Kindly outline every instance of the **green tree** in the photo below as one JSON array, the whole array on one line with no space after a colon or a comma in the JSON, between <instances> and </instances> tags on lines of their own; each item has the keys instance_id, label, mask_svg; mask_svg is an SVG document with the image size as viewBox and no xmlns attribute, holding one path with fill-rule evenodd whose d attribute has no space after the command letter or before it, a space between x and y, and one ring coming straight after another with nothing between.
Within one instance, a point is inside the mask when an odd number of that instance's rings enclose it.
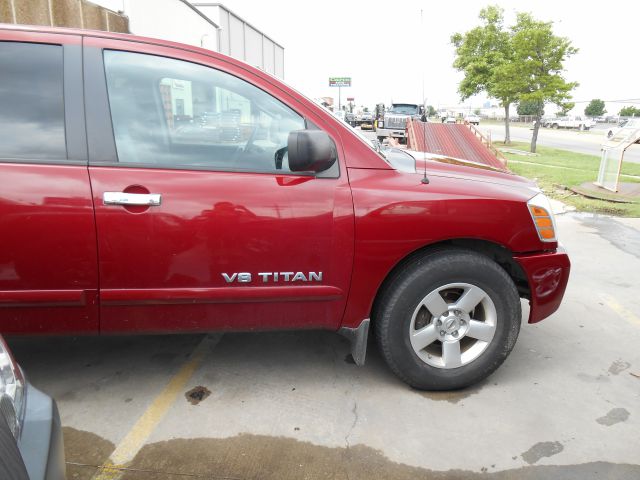
<instances>
[{"instance_id":1,"label":"green tree","mask_svg":"<svg viewBox=\"0 0 640 480\"><path fill-rule=\"evenodd\" d=\"M517 107L517 111L518 115L529 116L537 116L541 108L542 109L541 116L544 115L544 105L539 102L533 101L520 101Z\"/></svg>"},{"instance_id":2,"label":"green tree","mask_svg":"<svg viewBox=\"0 0 640 480\"><path fill-rule=\"evenodd\" d=\"M560 108L558 115L562 117L567 116L570 111L575 107L575 103L573 102L563 102L558 105Z\"/></svg>"},{"instance_id":3,"label":"green tree","mask_svg":"<svg viewBox=\"0 0 640 480\"><path fill-rule=\"evenodd\" d=\"M480 116L481 112L481 109L475 109L474 112L475 115Z\"/></svg>"},{"instance_id":4,"label":"green tree","mask_svg":"<svg viewBox=\"0 0 640 480\"><path fill-rule=\"evenodd\" d=\"M640 116L640 108L637 108L633 106L626 106L621 109L619 113L620 116L629 117L631 117Z\"/></svg>"},{"instance_id":5,"label":"green tree","mask_svg":"<svg viewBox=\"0 0 640 480\"><path fill-rule=\"evenodd\" d=\"M512 28L511 46L513 50L513 59L504 69L502 73L516 77L516 83L520 83L519 100L523 102L533 102L542 106L537 113L531 143L530 151L535 153L543 106L548 103L553 103L562 107L572 98L570 93L578 84L574 82L567 82L562 75L564 69L563 64L567 59L578 51L566 37L557 36L553 33L552 22L545 22L536 20L528 13L518 13L516 23Z\"/></svg>"},{"instance_id":6,"label":"green tree","mask_svg":"<svg viewBox=\"0 0 640 480\"><path fill-rule=\"evenodd\" d=\"M504 76L504 70L512 62L512 49L510 43L510 32L506 30L504 26L503 9L496 5L490 5L481 10L479 16L481 25L463 33L456 33L452 35L451 42L454 46L456 57L452 66L465 74L457 89L463 100L484 91L491 97L498 99L505 110L505 143L510 143L509 121L510 117L509 112L510 107L517 99L522 87L521 81L517 78Z\"/></svg>"},{"instance_id":7,"label":"green tree","mask_svg":"<svg viewBox=\"0 0 640 480\"><path fill-rule=\"evenodd\" d=\"M428 117L432 117L436 115L437 113L436 109L431 105L428 105L427 108L427 112L426 112Z\"/></svg>"},{"instance_id":8,"label":"green tree","mask_svg":"<svg viewBox=\"0 0 640 480\"><path fill-rule=\"evenodd\" d=\"M605 103L602 99L592 99L590 103L587 106L584 111L585 115L593 117L603 116L605 112L606 114Z\"/></svg>"}]
</instances>

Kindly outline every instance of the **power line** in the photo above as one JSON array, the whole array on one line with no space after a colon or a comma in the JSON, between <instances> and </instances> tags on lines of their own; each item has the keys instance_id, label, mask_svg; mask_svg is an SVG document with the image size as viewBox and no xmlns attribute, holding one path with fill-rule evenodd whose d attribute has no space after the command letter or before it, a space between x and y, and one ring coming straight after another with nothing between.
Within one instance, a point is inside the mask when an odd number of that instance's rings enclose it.
<instances>
[{"instance_id":1,"label":"power line","mask_svg":"<svg viewBox=\"0 0 640 480\"><path fill-rule=\"evenodd\" d=\"M634 99L614 100L601 100L608 103L623 103L640 104L640 98L636 98ZM575 103L589 103L593 100L576 101L578 100L572 102Z\"/></svg>"}]
</instances>

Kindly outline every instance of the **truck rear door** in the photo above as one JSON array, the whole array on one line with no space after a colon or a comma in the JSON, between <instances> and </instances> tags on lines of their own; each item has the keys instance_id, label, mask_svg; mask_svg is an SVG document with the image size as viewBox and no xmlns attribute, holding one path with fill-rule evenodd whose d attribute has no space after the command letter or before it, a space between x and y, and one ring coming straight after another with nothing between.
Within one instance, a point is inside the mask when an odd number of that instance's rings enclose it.
<instances>
[{"instance_id":1,"label":"truck rear door","mask_svg":"<svg viewBox=\"0 0 640 480\"><path fill-rule=\"evenodd\" d=\"M1 333L94 332L98 329L97 305L96 301L98 281L96 241L93 207L88 174L82 98L82 71L81 40L79 36L0 30L0 329Z\"/></svg>"}]
</instances>

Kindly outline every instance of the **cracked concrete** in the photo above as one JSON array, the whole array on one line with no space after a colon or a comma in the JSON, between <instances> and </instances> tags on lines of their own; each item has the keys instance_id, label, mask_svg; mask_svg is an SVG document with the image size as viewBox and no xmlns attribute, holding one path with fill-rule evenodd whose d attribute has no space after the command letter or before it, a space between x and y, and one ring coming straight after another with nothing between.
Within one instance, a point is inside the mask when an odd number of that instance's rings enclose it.
<instances>
[{"instance_id":1,"label":"cracked concrete","mask_svg":"<svg viewBox=\"0 0 640 480\"><path fill-rule=\"evenodd\" d=\"M345 436L345 443L348 450L350 447L350 438L358 422L358 415L357 406L358 408L357 402L354 402L354 403L352 411L354 417L353 422L350 427L349 430Z\"/></svg>"}]
</instances>

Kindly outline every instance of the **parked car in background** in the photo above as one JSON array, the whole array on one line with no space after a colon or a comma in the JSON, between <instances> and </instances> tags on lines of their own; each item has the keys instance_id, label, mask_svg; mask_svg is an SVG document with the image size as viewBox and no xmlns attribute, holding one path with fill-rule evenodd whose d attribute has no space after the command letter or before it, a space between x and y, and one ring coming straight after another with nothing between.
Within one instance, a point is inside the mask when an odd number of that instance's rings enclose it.
<instances>
[{"instance_id":1,"label":"parked car in background","mask_svg":"<svg viewBox=\"0 0 640 480\"><path fill-rule=\"evenodd\" d=\"M0 479L22 478L25 466L30 480L63 480L65 468L62 433L58 411L54 400L36 389L27 382L23 373L1 335L0 336L0 458ZM16 455L16 445L20 458Z\"/></svg>"},{"instance_id":2,"label":"parked car in background","mask_svg":"<svg viewBox=\"0 0 640 480\"><path fill-rule=\"evenodd\" d=\"M464 119L464 121L470 124L475 125L479 125L480 121L480 117L478 115L472 114L471 115L467 115Z\"/></svg>"},{"instance_id":3,"label":"parked car in background","mask_svg":"<svg viewBox=\"0 0 640 480\"><path fill-rule=\"evenodd\" d=\"M484 379L499 367L514 347L522 322L521 298L529 300L528 323L537 323L552 314L561 303L569 277L570 261L559 242L550 201L531 181L498 168L478 168L423 154L419 164L404 154L386 155L378 142L362 140L346 123L264 71L216 52L160 40L103 32L12 26L0 28L0 244L0 331L22 334L125 334L317 329L338 332L350 340L354 363L364 364L370 324L390 370L414 388L439 390L461 388ZM174 120L206 113L208 121L187 123L205 134L184 131ZM421 113L420 105L403 105L396 114L401 122ZM27 414L30 401L47 401L34 389L25 397ZM19 443L30 438L31 425L25 420ZM51 439L54 421L39 437ZM216 127L231 123L230 135ZM56 409L49 399L49 419Z\"/></svg>"},{"instance_id":4,"label":"parked car in background","mask_svg":"<svg viewBox=\"0 0 640 480\"><path fill-rule=\"evenodd\" d=\"M550 119L544 122L543 125L554 129L564 128L565 129L569 129L588 130L594 126L594 121L586 117L578 116L574 117L558 117Z\"/></svg>"},{"instance_id":5,"label":"parked car in background","mask_svg":"<svg viewBox=\"0 0 640 480\"><path fill-rule=\"evenodd\" d=\"M373 130L373 114L370 112L362 112L357 120L357 124L359 125L362 130Z\"/></svg>"},{"instance_id":6,"label":"parked car in background","mask_svg":"<svg viewBox=\"0 0 640 480\"><path fill-rule=\"evenodd\" d=\"M455 124L457 121L456 117L452 116L447 116L444 123L451 123Z\"/></svg>"},{"instance_id":7,"label":"parked car in background","mask_svg":"<svg viewBox=\"0 0 640 480\"><path fill-rule=\"evenodd\" d=\"M351 126L354 127L356 126L356 115L352 112L346 111L345 113L345 117L344 121Z\"/></svg>"},{"instance_id":8,"label":"parked car in background","mask_svg":"<svg viewBox=\"0 0 640 480\"><path fill-rule=\"evenodd\" d=\"M546 116L548 117L542 117L540 120L540 125L543 127L550 127L551 123L556 120L556 117L550 117ZM533 129L538 121L534 119L531 123L532 129Z\"/></svg>"}]
</instances>

